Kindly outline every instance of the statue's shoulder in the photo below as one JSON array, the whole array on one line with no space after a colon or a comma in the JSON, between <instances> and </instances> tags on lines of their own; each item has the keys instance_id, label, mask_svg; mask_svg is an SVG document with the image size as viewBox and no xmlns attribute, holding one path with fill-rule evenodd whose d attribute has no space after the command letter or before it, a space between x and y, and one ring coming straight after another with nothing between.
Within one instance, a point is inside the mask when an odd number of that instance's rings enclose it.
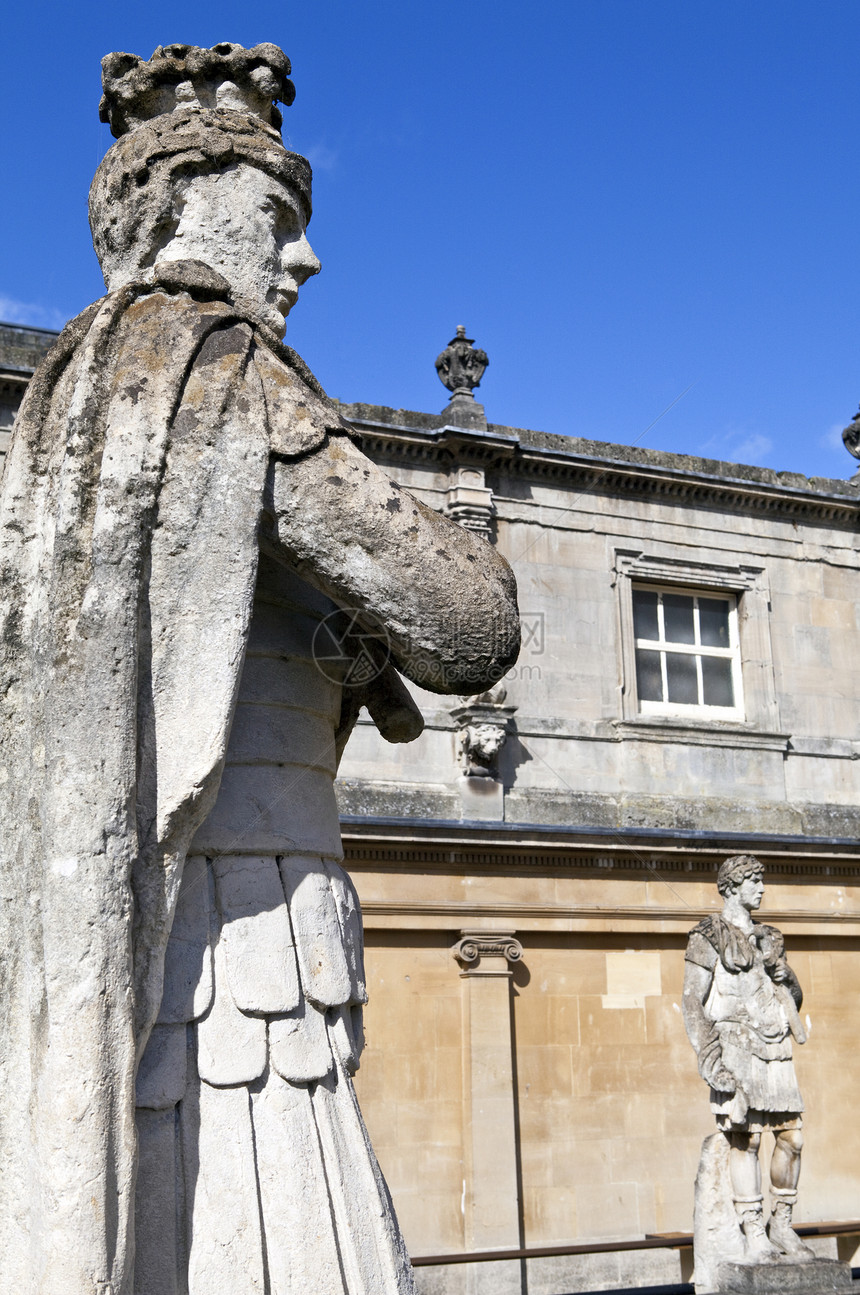
<instances>
[{"instance_id":1,"label":"statue's shoulder","mask_svg":"<svg viewBox=\"0 0 860 1295\"><path fill-rule=\"evenodd\" d=\"M719 959L720 953L720 945L719 930L716 924L720 920L717 914L705 916L689 933L685 955L685 960L712 970Z\"/></svg>"},{"instance_id":2,"label":"statue's shoulder","mask_svg":"<svg viewBox=\"0 0 860 1295\"><path fill-rule=\"evenodd\" d=\"M719 939L719 932L721 919L719 914L709 914L700 921L689 933L689 938L696 936L703 938L716 947Z\"/></svg>"},{"instance_id":3,"label":"statue's shoulder","mask_svg":"<svg viewBox=\"0 0 860 1295\"><path fill-rule=\"evenodd\" d=\"M266 403L272 452L282 457L297 457L318 448L328 435L345 435L358 440L355 430L341 415L335 402L330 400L309 368L297 353L283 344L268 330L258 325L255 330L254 362L262 383Z\"/></svg>"}]
</instances>

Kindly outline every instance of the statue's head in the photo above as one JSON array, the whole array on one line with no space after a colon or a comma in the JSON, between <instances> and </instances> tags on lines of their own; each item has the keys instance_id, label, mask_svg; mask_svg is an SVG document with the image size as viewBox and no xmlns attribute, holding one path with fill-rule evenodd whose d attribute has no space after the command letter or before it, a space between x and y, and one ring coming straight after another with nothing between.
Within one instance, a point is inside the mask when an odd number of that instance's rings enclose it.
<instances>
[{"instance_id":1,"label":"statue's head","mask_svg":"<svg viewBox=\"0 0 860 1295\"><path fill-rule=\"evenodd\" d=\"M740 892L746 881L753 881L757 883L755 889L763 891L764 865L752 855L738 855L725 860L718 871L717 886L720 893L725 897Z\"/></svg>"},{"instance_id":2,"label":"statue's head","mask_svg":"<svg viewBox=\"0 0 860 1295\"><path fill-rule=\"evenodd\" d=\"M90 221L94 243L109 290L116 290L167 261L202 260L226 279L235 297L245 299L280 336L301 284L320 268L304 234L311 212L311 169L306 159L285 149L278 129L281 119L275 100L290 104L294 95L287 58L272 44L249 49L225 44L206 50L185 46L159 48L148 63L133 55L110 54L103 61L102 119L109 122L117 141L100 164L90 190Z\"/></svg>"}]
</instances>

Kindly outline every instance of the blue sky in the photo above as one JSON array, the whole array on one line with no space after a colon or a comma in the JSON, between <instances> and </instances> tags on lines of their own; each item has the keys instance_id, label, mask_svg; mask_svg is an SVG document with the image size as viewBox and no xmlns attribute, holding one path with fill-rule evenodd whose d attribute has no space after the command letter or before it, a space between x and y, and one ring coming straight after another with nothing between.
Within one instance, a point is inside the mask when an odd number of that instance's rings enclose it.
<instances>
[{"instance_id":1,"label":"blue sky","mask_svg":"<svg viewBox=\"0 0 860 1295\"><path fill-rule=\"evenodd\" d=\"M13 6L4 19L4 45L0 318L56 327L104 291L85 216L92 172L112 139L97 117L100 57L117 48L148 56L160 42L276 41L291 57L298 98L285 115L284 138L315 165L315 212L309 233L324 272L306 285L287 334L333 396L438 412L447 401L432 362L462 322L491 357L479 394L493 422L845 478L856 468L838 437L860 400L857 57L860 52L860 7L855 0L530 0L364 0L232 4L153 0L141 4L32 2Z\"/></svg>"}]
</instances>

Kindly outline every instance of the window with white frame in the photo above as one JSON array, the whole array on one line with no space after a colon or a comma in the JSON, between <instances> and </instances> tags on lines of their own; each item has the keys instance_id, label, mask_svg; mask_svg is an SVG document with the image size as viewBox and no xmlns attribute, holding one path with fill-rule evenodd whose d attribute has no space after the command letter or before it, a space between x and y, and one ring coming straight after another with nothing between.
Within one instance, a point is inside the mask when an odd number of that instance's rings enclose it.
<instances>
[{"instance_id":1,"label":"window with white frame","mask_svg":"<svg viewBox=\"0 0 860 1295\"><path fill-rule=\"evenodd\" d=\"M633 583L632 600L637 692L640 714L691 716L734 720L743 719L742 681L736 594L712 590L694 590Z\"/></svg>"}]
</instances>

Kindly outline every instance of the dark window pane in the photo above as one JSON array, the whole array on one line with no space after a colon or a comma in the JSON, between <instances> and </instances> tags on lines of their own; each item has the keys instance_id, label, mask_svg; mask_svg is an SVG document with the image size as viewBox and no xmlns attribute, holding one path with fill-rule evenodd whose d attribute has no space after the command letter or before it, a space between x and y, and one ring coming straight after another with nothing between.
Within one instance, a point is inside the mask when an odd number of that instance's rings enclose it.
<instances>
[{"instance_id":1,"label":"dark window pane","mask_svg":"<svg viewBox=\"0 0 860 1295\"><path fill-rule=\"evenodd\" d=\"M666 653L668 701L681 704L698 704L696 659L694 655Z\"/></svg>"},{"instance_id":2,"label":"dark window pane","mask_svg":"<svg viewBox=\"0 0 860 1295\"><path fill-rule=\"evenodd\" d=\"M703 700L705 705L732 707L734 703L731 662L728 658L702 657Z\"/></svg>"},{"instance_id":3,"label":"dark window pane","mask_svg":"<svg viewBox=\"0 0 860 1295\"><path fill-rule=\"evenodd\" d=\"M633 589L633 609L635 637L655 640L659 639L658 624L658 596L656 592L639 589Z\"/></svg>"},{"instance_id":4,"label":"dark window pane","mask_svg":"<svg viewBox=\"0 0 860 1295\"><path fill-rule=\"evenodd\" d=\"M640 701L662 701L662 681L660 659L660 652L636 649L636 666L638 695Z\"/></svg>"},{"instance_id":5,"label":"dark window pane","mask_svg":"<svg viewBox=\"0 0 860 1295\"><path fill-rule=\"evenodd\" d=\"M665 637L668 642L691 644L695 642L694 634L693 601L692 596L665 593L663 598Z\"/></svg>"},{"instance_id":6,"label":"dark window pane","mask_svg":"<svg viewBox=\"0 0 860 1295\"><path fill-rule=\"evenodd\" d=\"M699 603L700 631L700 641L703 646L729 647L729 601L722 599L700 598Z\"/></svg>"}]
</instances>

